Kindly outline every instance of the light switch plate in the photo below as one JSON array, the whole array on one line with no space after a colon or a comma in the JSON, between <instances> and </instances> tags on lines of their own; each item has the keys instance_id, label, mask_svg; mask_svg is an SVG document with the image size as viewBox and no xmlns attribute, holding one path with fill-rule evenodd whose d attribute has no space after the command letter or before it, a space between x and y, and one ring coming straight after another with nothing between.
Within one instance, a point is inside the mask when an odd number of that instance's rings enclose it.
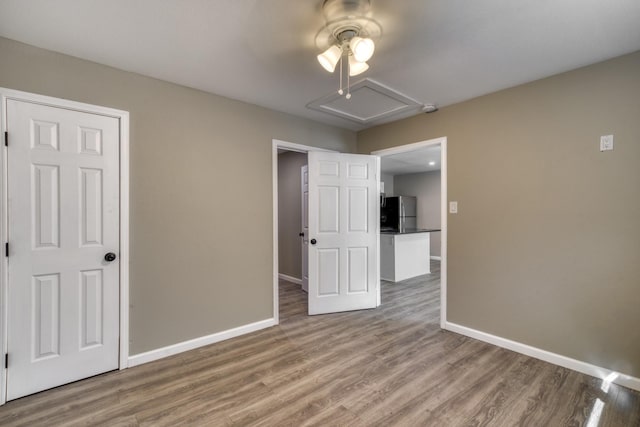
<instances>
[{"instance_id":1,"label":"light switch plate","mask_svg":"<svg viewBox=\"0 0 640 427\"><path fill-rule=\"evenodd\" d=\"M613 135L602 135L600 139L600 151L606 151L613 150Z\"/></svg>"},{"instance_id":2,"label":"light switch plate","mask_svg":"<svg viewBox=\"0 0 640 427\"><path fill-rule=\"evenodd\" d=\"M449 204L449 213L453 214L457 214L458 212L458 202L456 201L450 201Z\"/></svg>"}]
</instances>

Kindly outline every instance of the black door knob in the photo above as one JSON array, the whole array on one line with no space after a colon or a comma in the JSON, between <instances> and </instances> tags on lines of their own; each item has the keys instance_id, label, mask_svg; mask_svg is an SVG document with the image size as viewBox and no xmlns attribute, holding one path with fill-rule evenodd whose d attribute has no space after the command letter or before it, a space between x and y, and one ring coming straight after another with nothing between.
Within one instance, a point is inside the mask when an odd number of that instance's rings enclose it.
<instances>
[{"instance_id":1,"label":"black door knob","mask_svg":"<svg viewBox=\"0 0 640 427\"><path fill-rule=\"evenodd\" d=\"M105 260L109 262L111 262L115 260L116 258L116 254L112 252L108 252L104 257Z\"/></svg>"},{"instance_id":2,"label":"black door knob","mask_svg":"<svg viewBox=\"0 0 640 427\"><path fill-rule=\"evenodd\" d=\"M302 232L300 232L299 235L300 237L304 237L304 233Z\"/></svg>"},{"instance_id":3,"label":"black door knob","mask_svg":"<svg viewBox=\"0 0 640 427\"><path fill-rule=\"evenodd\" d=\"M317 243L316 239L311 239L310 242L313 246L314 245Z\"/></svg>"}]
</instances>

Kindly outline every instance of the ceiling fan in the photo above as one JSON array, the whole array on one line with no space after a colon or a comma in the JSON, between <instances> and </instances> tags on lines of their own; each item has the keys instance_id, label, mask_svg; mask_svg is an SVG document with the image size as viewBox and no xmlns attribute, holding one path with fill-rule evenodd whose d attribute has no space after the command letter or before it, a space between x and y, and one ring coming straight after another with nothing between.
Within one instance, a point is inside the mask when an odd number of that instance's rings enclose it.
<instances>
[{"instance_id":1,"label":"ceiling fan","mask_svg":"<svg viewBox=\"0 0 640 427\"><path fill-rule=\"evenodd\" d=\"M382 29L379 23L371 17L371 10L370 0L324 0L322 8L326 23L319 31L316 36L316 46L323 52L316 56L319 62L328 72L333 73L339 64L340 74L340 87L338 92L341 96L344 92L343 87L343 63L346 63L347 86L346 100L351 98L349 77L358 75L370 69L367 62L372 56L375 50L375 40L382 35Z\"/></svg>"}]
</instances>

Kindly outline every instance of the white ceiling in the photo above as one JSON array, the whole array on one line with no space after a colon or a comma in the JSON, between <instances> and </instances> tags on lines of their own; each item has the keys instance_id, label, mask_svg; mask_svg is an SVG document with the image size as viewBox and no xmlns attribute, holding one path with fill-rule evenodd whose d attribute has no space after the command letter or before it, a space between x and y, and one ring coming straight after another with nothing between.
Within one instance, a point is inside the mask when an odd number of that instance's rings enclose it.
<instances>
[{"instance_id":1,"label":"white ceiling","mask_svg":"<svg viewBox=\"0 0 640 427\"><path fill-rule=\"evenodd\" d=\"M319 53L313 39L324 23L321 10L322 0L0 0L0 36L262 106L354 130L370 126L306 108L307 103L337 91L338 77L323 70L314 57ZM372 15L384 28L368 71L360 76L370 78L424 104L436 104L441 107L640 49L640 0L372 0Z\"/></svg>"},{"instance_id":2,"label":"white ceiling","mask_svg":"<svg viewBox=\"0 0 640 427\"><path fill-rule=\"evenodd\" d=\"M435 171L441 169L441 147L438 143L438 145L422 147L411 151L384 156L381 156L381 171L383 174L398 175ZM432 165L428 164L431 162L435 163Z\"/></svg>"}]
</instances>

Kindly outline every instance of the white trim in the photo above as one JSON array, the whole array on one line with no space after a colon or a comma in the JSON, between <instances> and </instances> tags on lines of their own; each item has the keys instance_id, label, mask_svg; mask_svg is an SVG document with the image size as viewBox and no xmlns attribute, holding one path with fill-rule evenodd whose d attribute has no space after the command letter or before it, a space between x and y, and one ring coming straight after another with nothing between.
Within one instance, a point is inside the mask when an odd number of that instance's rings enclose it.
<instances>
[{"instance_id":1,"label":"white trim","mask_svg":"<svg viewBox=\"0 0 640 427\"><path fill-rule=\"evenodd\" d=\"M272 146L275 150L277 155L277 149L283 149L289 151L304 153L308 153L310 151L335 152L335 150L326 149L317 147L300 144L274 139L272 141ZM277 156L276 160L277 162Z\"/></svg>"},{"instance_id":2,"label":"white trim","mask_svg":"<svg viewBox=\"0 0 640 427\"><path fill-rule=\"evenodd\" d=\"M447 207L448 203L448 142L446 137L441 146L441 256L441 297L441 315L440 324L443 329L447 321L447 294L448 288L447 286L448 280L448 211Z\"/></svg>"},{"instance_id":3,"label":"white trim","mask_svg":"<svg viewBox=\"0 0 640 427\"><path fill-rule=\"evenodd\" d=\"M453 323L446 322L444 329L457 333L510 350L563 367L588 375L601 379L610 378L614 378L611 382L635 390L640 391L640 378L638 378L623 374L582 361L574 359L514 341L470 328Z\"/></svg>"},{"instance_id":4,"label":"white trim","mask_svg":"<svg viewBox=\"0 0 640 427\"><path fill-rule=\"evenodd\" d=\"M302 279L296 278L285 274L279 273L281 274L278 274L279 279L292 283L301 285L302 283Z\"/></svg>"},{"instance_id":5,"label":"white trim","mask_svg":"<svg viewBox=\"0 0 640 427\"><path fill-rule=\"evenodd\" d=\"M271 318L216 333L209 335L185 341L157 349L131 356L128 359L128 366L132 367L147 363L191 350L233 338L270 327L277 325L276 318Z\"/></svg>"},{"instance_id":6,"label":"white trim","mask_svg":"<svg viewBox=\"0 0 640 427\"><path fill-rule=\"evenodd\" d=\"M446 324L447 308L447 242L448 230L447 191L447 137L434 138L436 139L427 140L381 150L374 151L370 154L382 157L394 154L409 152L425 147L440 144L441 148L441 253L440 257L441 263L441 307L440 326L444 329Z\"/></svg>"},{"instance_id":7,"label":"white trim","mask_svg":"<svg viewBox=\"0 0 640 427\"><path fill-rule=\"evenodd\" d=\"M106 116L115 118L119 120L120 154L120 294L120 318L119 369L127 368L129 335L129 157L129 113L125 111L25 92L0 87L0 134L4 139L4 132L7 126L6 117L6 100L11 99ZM8 316L6 308L7 300L8 262L4 252L5 248L2 243L0 253L2 260L0 264L0 354L7 353ZM7 218L7 176L8 162L6 148L3 143L0 152L0 200L2 204L0 211L0 242L6 241L8 223ZM0 405L6 404L6 369L2 368L0 372Z\"/></svg>"},{"instance_id":8,"label":"white trim","mask_svg":"<svg viewBox=\"0 0 640 427\"><path fill-rule=\"evenodd\" d=\"M8 191L7 181L8 175L8 168L7 149L2 142L0 169L0 179L2 182L0 186L0 202L2 205L0 210L0 258L1 256L0 267L1 271L0 278L0 355L6 354L8 346L8 310L6 310L8 294L8 260L5 250L5 245L1 243L5 242L8 235L8 211L6 202ZM4 140L4 133L6 129L6 100L5 95L0 88L0 134ZM7 378L7 371L3 365L0 374L0 405L6 404Z\"/></svg>"},{"instance_id":9,"label":"white trim","mask_svg":"<svg viewBox=\"0 0 640 427\"><path fill-rule=\"evenodd\" d=\"M430 259L433 260L441 261L441 257L439 256L430 256Z\"/></svg>"},{"instance_id":10,"label":"white trim","mask_svg":"<svg viewBox=\"0 0 640 427\"><path fill-rule=\"evenodd\" d=\"M380 210L379 206L376 210L376 220L375 218L376 226L376 259L378 267L377 270L377 283L376 308L382 306L381 295L381 282L382 278L381 267L381 259L380 236ZM376 162L376 173L377 189L378 201L381 194L381 182L382 177L381 170L381 161L379 157Z\"/></svg>"},{"instance_id":11,"label":"white trim","mask_svg":"<svg viewBox=\"0 0 640 427\"><path fill-rule=\"evenodd\" d=\"M376 155L382 157L389 155L402 153L409 152L422 148L429 146L445 143L447 142L447 137L441 137L433 139L426 140L385 149L378 150L371 152L372 155Z\"/></svg>"},{"instance_id":12,"label":"white trim","mask_svg":"<svg viewBox=\"0 0 640 427\"><path fill-rule=\"evenodd\" d=\"M119 360L119 370L128 368L129 346L129 254L130 245L129 238L130 234L129 227L129 203L130 171L129 154L130 150L129 141L129 113L125 113L120 118L120 255L120 336L119 347L120 351Z\"/></svg>"},{"instance_id":13,"label":"white trim","mask_svg":"<svg viewBox=\"0 0 640 427\"><path fill-rule=\"evenodd\" d=\"M326 149L283 141L282 140L272 139L272 197L273 215L272 220L273 238L273 271L272 275L273 287L273 316L275 324L279 324L279 289L278 284L279 276L278 243L278 149L303 153L307 153L310 151L335 151Z\"/></svg>"},{"instance_id":14,"label":"white trim","mask_svg":"<svg viewBox=\"0 0 640 427\"><path fill-rule=\"evenodd\" d=\"M272 190L273 204L272 223L273 237L272 235L273 255L273 264L272 268L273 282L273 303L272 301L273 318L278 325L279 323L279 287L278 283L279 265L278 252L279 254L278 241L278 146L275 139L272 142Z\"/></svg>"}]
</instances>

